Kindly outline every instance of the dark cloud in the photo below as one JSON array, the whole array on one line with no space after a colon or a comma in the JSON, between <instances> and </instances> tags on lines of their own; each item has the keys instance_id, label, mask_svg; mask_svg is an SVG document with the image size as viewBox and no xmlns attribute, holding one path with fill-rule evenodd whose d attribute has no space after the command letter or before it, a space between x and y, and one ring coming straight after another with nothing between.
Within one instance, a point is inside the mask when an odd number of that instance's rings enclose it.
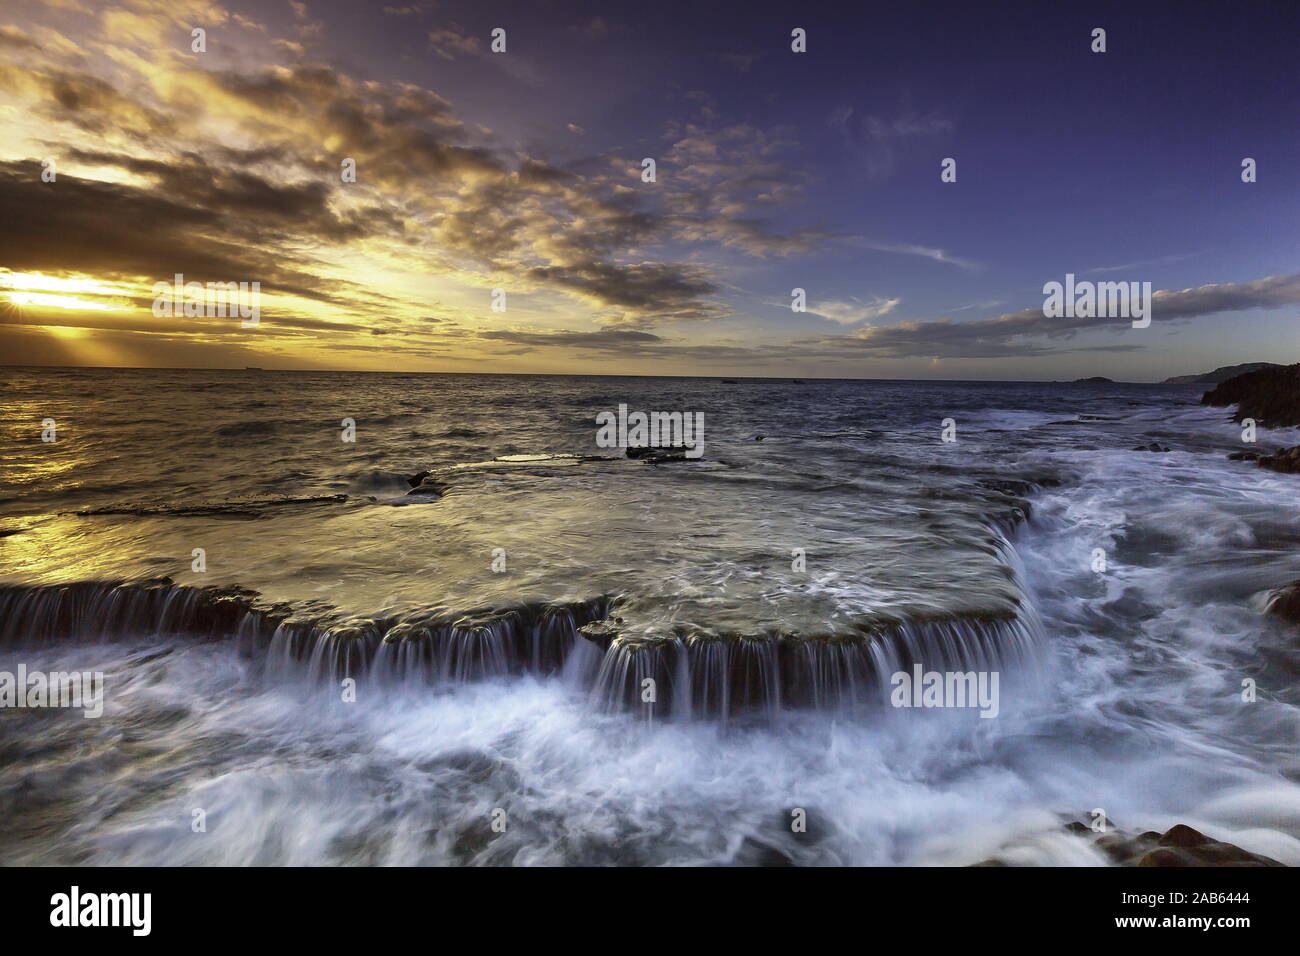
<instances>
[{"instance_id":1,"label":"dark cloud","mask_svg":"<svg viewBox=\"0 0 1300 956\"><path fill-rule=\"evenodd\" d=\"M40 49L39 45L20 29L15 26L0 26L0 47L7 47L15 49L25 49L36 50Z\"/></svg>"},{"instance_id":2,"label":"dark cloud","mask_svg":"<svg viewBox=\"0 0 1300 956\"><path fill-rule=\"evenodd\" d=\"M500 341L520 345L550 347L570 347L615 351L664 341L658 336L649 332L626 329L605 329L591 332L577 331L556 331L532 332L505 330L491 330L478 333L479 338L494 341Z\"/></svg>"},{"instance_id":3,"label":"dark cloud","mask_svg":"<svg viewBox=\"0 0 1300 956\"><path fill-rule=\"evenodd\" d=\"M571 266L534 267L526 272L529 278L547 285L559 287L596 303L630 310L637 315L662 321L678 321L721 317L728 313L720 308L710 309L700 304L700 300L717 290L703 269L685 264L648 262L632 265L616 265L595 260Z\"/></svg>"},{"instance_id":4,"label":"dark cloud","mask_svg":"<svg viewBox=\"0 0 1300 956\"><path fill-rule=\"evenodd\" d=\"M174 135L177 127L173 119L125 94L101 78L85 73L47 70L0 64L0 89L37 98L38 114L49 120L69 123L82 130L97 133L120 132L138 141L146 141L156 137Z\"/></svg>"},{"instance_id":5,"label":"dark cloud","mask_svg":"<svg viewBox=\"0 0 1300 956\"><path fill-rule=\"evenodd\" d=\"M165 197L160 191L59 175L53 184L40 181L41 166L34 162L0 162L0 221L26 224L24 228L0 230L0 263L14 271L89 274L107 278L166 282L177 272L196 282L260 281L263 293L276 291L339 304L353 303L360 291L349 282L326 282L310 270L313 264L281 248L238 241L256 230L238 216L210 207L188 204ZM369 299L381 298L368 291Z\"/></svg>"},{"instance_id":6,"label":"dark cloud","mask_svg":"<svg viewBox=\"0 0 1300 956\"><path fill-rule=\"evenodd\" d=\"M194 152L186 152L167 161L128 156L124 154L73 148L64 155L81 162L119 168L153 179L160 192L175 201L196 208L219 212L227 234L232 232L246 239L275 238L259 234L270 227L281 236L302 234L342 241L400 228L401 222L387 209L374 205L365 206L343 218L331 209L332 188L319 180L277 184L244 168L224 168L211 163ZM260 151L273 158L277 150Z\"/></svg>"},{"instance_id":7,"label":"dark cloud","mask_svg":"<svg viewBox=\"0 0 1300 956\"><path fill-rule=\"evenodd\" d=\"M1044 344L1042 340L1069 338L1089 329L1131 327L1129 318L1046 318L1041 306L982 320L957 323L947 319L867 327L847 336L817 336L794 340L792 346L799 350L815 349L820 346L837 349L841 354L893 358L922 357L973 357L990 358L1040 355L1069 349ZM1152 294L1151 323L1176 321L1221 313L1290 306L1300 302L1300 273L1236 283L1206 285L1181 291L1161 290ZM1134 343L1110 347L1117 350L1139 348ZM1143 330L1133 329L1136 336Z\"/></svg>"}]
</instances>

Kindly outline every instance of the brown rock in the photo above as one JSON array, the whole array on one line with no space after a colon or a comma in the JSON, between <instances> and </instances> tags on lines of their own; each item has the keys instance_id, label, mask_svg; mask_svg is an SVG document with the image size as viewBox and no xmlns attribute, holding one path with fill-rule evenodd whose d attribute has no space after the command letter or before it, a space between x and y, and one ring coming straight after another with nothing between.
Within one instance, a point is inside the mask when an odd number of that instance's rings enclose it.
<instances>
[{"instance_id":1,"label":"brown rock","mask_svg":"<svg viewBox=\"0 0 1300 956\"><path fill-rule=\"evenodd\" d=\"M1280 450L1273 455L1261 456L1257 459L1257 463L1262 467L1282 473L1291 474L1300 473L1300 446L1294 446Z\"/></svg>"},{"instance_id":2,"label":"brown rock","mask_svg":"<svg viewBox=\"0 0 1300 956\"><path fill-rule=\"evenodd\" d=\"M1118 865L1149 867L1230 866L1283 866L1279 862L1228 843L1218 841L1188 826L1179 824L1162 834L1152 831L1134 835L1121 830L1113 830L1095 837L1095 845ZM1091 834L1090 828L1078 823L1065 826L1070 832L1083 836Z\"/></svg>"},{"instance_id":3,"label":"brown rock","mask_svg":"<svg viewBox=\"0 0 1300 956\"><path fill-rule=\"evenodd\" d=\"M1198 847L1213 842L1203 834L1186 825L1178 824L1173 827L1158 839L1161 846Z\"/></svg>"}]
</instances>

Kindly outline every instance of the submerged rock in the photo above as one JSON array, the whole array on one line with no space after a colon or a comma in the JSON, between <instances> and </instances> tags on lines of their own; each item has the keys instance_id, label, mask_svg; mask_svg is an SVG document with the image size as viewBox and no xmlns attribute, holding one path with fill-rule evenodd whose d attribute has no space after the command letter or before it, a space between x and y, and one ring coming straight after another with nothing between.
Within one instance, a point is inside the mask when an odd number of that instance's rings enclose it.
<instances>
[{"instance_id":1,"label":"submerged rock","mask_svg":"<svg viewBox=\"0 0 1300 956\"><path fill-rule=\"evenodd\" d=\"M684 445L663 446L630 446L626 448L625 453L627 457L653 464L672 461L684 461L699 460L700 456L688 457L687 453L690 449Z\"/></svg>"},{"instance_id":2,"label":"submerged rock","mask_svg":"<svg viewBox=\"0 0 1300 956\"><path fill-rule=\"evenodd\" d=\"M1300 363L1292 365L1266 368L1239 375L1222 382L1202 396L1201 404L1217 407L1238 404L1234 419L1237 423L1249 418L1268 428L1300 426Z\"/></svg>"},{"instance_id":3,"label":"submerged rock","mask_svg":"<svg viewBox=\"0 0 1300 956\"><path fill-rule=\"evenodd\" d=\"M414 484L411 490L407 493L406 497L425 497L442 498L446 493L449 486L444 482L428 477L428 473L422 473L420 482Z\"/></svg>"},{"instance_id":4,"label":"submerged rock","mask_svg":"<svg viewBox=\"0 0 1300 956\"><path fill-rule=\"evenodd\" d=\"M1145 445L1134 446L1133 451L1145 451L1159 453L1171 452L1171 448L1159 444L1153 441Z\"/></svg>"}]
</instances>

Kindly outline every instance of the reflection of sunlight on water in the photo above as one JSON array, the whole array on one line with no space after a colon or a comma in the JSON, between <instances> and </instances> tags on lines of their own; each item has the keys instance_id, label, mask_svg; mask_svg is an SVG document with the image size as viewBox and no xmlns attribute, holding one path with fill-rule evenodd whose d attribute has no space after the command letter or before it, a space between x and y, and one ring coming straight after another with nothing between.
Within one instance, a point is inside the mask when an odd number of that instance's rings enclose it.
<instances>
[{"instance_id":1,"label":"reflection of sunlight on water","mask_svg":"<svg viewBox=\"0 0 1300 956\"><path fill-rule=\"evenodd\" d=\"M54 487L61 487L66 483L57 481L61 476L70 476L91 465L89 454L80 443L72 439L71 418L62 416L62 408L66 407L42 398L25 398L20 395L8 398L5 419L0 428L4 441L0 449L0 461L3 465L0 487L33 485L38 482L55 482ZM56 442L43 442L44 420L54 418Z\"/></svg>"},{"instance_id":2,"label":"reflection of sunlight on water","mask_svg":"<svg viewBox=\"0 0 1300 956\"><path fill-rule=\"evenodd\" d=\"M47 583L63 583L85 580L115 580L130 576L141 577L143 569L132 573L131 567L142 567L148 556L138 535L122 527L92 528L78 516L51 515L19 520L23 530L0 539L0 562L6 579L38 577Z\"/></svg>"}]
</instances>

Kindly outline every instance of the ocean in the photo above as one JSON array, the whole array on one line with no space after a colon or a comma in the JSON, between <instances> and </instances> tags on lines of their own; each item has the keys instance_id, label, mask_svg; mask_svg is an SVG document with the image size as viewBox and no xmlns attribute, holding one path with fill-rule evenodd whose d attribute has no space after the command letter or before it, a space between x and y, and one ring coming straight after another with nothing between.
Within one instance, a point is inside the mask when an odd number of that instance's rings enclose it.
<instances>
[{"instance_id":1,"label":"ocean","mask_svg":"<svg viewBox=\"0 0 1300 956\"><path fill-rule=\"evenodd\" d=\"M102 673L103 715L66 707L0 707L0 864L859 865L1106 865L1106 855L1065 823L1104 820L1128 833L1188 824L1285 863L1300 865L1300 652L1292 630L1263 612L1268 591L1300 577L1295 479L1225 457L1244 446L1225 410L1200 406L1201 386L1097 384L4 368L0 373L0 673ZM702 455L686 460L639 459L597 444L597 416L619 408L703 415ZM926 672L997 674L996 715L970 707L895 707L896 675ZM1293 429L1260 443L1297 444Z\"/></svg>"}]
</instances>

